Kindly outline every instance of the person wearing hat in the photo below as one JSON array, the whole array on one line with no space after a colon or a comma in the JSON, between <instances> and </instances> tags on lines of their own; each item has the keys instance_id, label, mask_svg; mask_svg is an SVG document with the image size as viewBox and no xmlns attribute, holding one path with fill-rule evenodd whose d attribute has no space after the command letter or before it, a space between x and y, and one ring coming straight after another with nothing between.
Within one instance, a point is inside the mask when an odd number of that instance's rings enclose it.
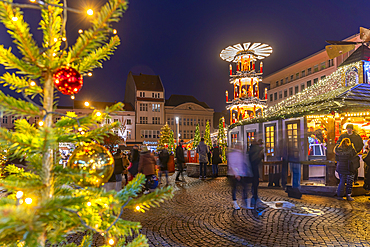
<instances>
[{"instance_id":1,"label":"person wearing hat","mask_svg":"<svg viewBox=\"0 0 370 247\"><path fill-rule=\"evenodd\" d=\"M340 136L336 144L337 145L339 145L342 141L343 139L348 138L349 138L355 149L357 153L360 153L362 150L364 145L361 136L357 134L354 130L354 128L353 124L348 123L346 127L347 132L340 135ZM355 167L360 167L360 159L357 155L358 158L354 159L352 159L352 163L353 162ZM358 185L357 181L358 179L358 168L355 173L355 177L354 179L355 185Z\"/></svg>"},{"instance_id":2,"label":"person wearing hat","mask_svg":"<svg viewBox=\"0 0 370 247\"><path fill-rule=\"evenodd\" d=\"M184 141L182 139L176 149L176 160L178 168L178 175L177 173L175 181L180 182L179 177L181 175L184 182L184 177L182 173L183 173L183 165L185 162L183 146Z\"/></svg>"}]
</instances>

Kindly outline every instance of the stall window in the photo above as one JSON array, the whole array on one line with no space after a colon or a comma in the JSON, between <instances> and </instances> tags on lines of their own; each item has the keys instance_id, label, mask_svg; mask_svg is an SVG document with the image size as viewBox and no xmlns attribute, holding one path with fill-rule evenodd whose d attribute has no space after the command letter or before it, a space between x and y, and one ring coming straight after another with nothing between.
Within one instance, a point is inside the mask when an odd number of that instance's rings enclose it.
<instances>
[{"instance_id":1,"label":"stall window","mask_svg":"<svg viewBox=\"0 0 370 247\"><path fill-rule=\"evenodd\" d=\"M298 146L298 130L299 122L293 122L291 123L287 123L286 126L288 141L287 139L288 149L288 156L297 159L299 159L299 150L300 150Z\"/></svg>"},{"instance_id":2,"label":"stall window","mask_svg":"<svg viewBox=\"0 0 370 247\"><path fill-rule=\"evenodd\" d=\"M249 151L250 147L250 146L252 142L255 138L255 132L248 132L246 133L247 137L247 151Z\"/></svg>"},{"instance_id":3,"label":"stall window","mask_svg":"<svg viewBox=\"0 0 370 247\"><path fill-rule=\"evenodd\" d=\"M267 155L268 156L274 156L275 152L275 124L273 125L266 125L265 128L265 148L266 146L265 152Z\"/></svg>"}]
</instances>

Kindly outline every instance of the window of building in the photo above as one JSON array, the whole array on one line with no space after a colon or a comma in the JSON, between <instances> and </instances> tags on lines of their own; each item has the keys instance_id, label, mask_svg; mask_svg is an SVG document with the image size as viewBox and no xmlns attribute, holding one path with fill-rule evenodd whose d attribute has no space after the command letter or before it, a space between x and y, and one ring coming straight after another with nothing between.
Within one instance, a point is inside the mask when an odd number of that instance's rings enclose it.
<instances>
[{"instance_id":1,"label":"window of building","mask_svg":"<svg viewBox=\"0 0 370 247\"><path fill-rule=\"evenodd\" d=\"M152 131L150 130L148 130L148 138L152 138Z\"/></svg>"},{"instance_id":2,"label":"window of building","mask_svg":"<svg viewBox=\"0 0 370 247\"><path fill-rule=\"evenodd\" d=\"M148 138L149 132L148 130L145 130L145 133L144 138Z\"/></svg>"},{"instance_id":3,"label":"window of building","mask_svg":"<svg viewBox=\"0 0 370 247\"><path fill-rule=\"evenodd\" d=\"M3 124L7 124L8 120L8 117L7 116L3 116L2 122Z\"/></svg>"},{"instance_id":4,"label":"window of building","mask_svg":"<svg viewBox=\"0 0 370 247\"><path fill-rule=\"evenodd\" d=\"M310 68L308 68L307 71L307 75L310 75L312 73L312 69Z\"/></svg>"},{"instance_id":5,"label":"window of building","mask_svg":"<svg viewBox=\"0 0 370 247\"><path fill-rule=\"evenodd\" d=\"M299 91L299 86L295 86L294 94L295 93L296 95Z\"/></svg>"},{"instance_id":6,"label":"window of building","mask_svg":"<svg viewBox=\"0 0 370 247\"><path fill-rule=\"evenodd\" d=\"M276 81L276 87L280 86L279 85L279 81Z\"/></svg>"},{"instance_id":7,"label":"window of building","mask_svg":"<svg viewBox=\"0 0 370 247\"><path fill-rule=\"evenodd\" d=\"M305 71L304 69L301 73L301 77L304 77L305 75Z\"/></svg>"},{"instance_id":8,"label":"window of building","mask_svg":"<svg viewBox=\"0 0 370 247\"><path fill-rule=\"evenodd\" d=\"M152 104L152 111L155 112L160 112L160 104Z\"/></svg>"},{"instance_id":9,"label":"window of building","mask_svg":"<svg viewBox=\"0 0 370 247\"><path fill-rule=\"evenodd\" d=\"M275 92L274 95L274 100L277 100L277 92Z\"/></svg>"},{"instance_id":10,"label":"window of building","mask_svg":"<svg viewBox=\"0 0 370 247\"><path fill-rule=\"evenodd\" d=\"M140 117L140 119L139 123L142 124L148 124L148 117Z\"/></svg>"},{"instance_id":11,"label":"window of building","mask_svg":"<svg viewBox=\"0 0 370 247\"><path fill-rule=\"evenodd\" d=\"M320 80L321 80L325 79L326 75L322 75L324 76L321 76Z\"/></svg>"},{"instance_id":12,"label":"window of building","mask_svg":"<svg viewBox=\"0 0 370 247\"><path fill-rule=\"evenodd\" d=\"M296 73L296 79L299 79L299 73Z\"/></svg>"},{"instance_id":13,"label":"window of building","mask_svg":"<svg viewBox=\"0 0 370 247\"><path fill-rule=\"evenodd\" d=\"M187 121L187 125L190 126L190 122L188 118Z\"/></svg>"},{"instance_id":14,"label":"window of building","mask_svg":"<svg viewBox=\"0 0 370 247\"><path fill-rule=\"evenodd\" d=\"M160 124L160 117L152 117L152 124Z\"/></svg>"},{"instance_id":15,"label":"window of building","mask_svg":"<svg viewBox=\"0 0 370 247\"><path fill-rule=\"evenodd\" d=\"M288 97L287 96L287 89L285 89L284 92L284 98Z\"/></svg>"},{"instance_id":16,"label":"window of building","mask_svg":"<svg viewBox=\"0 0 370 247\"><path fill-rule=\"evenodd\" d=\"M127 139L132 139L131 135L131 131L129 129L127 132Z\"/></svg>"},{"instance_id":17,"label":"window of building","mask_svg":"<svg viewBox=\"0 0 370 247\"><path fill-rule=\"evenodd\" d=\"M307 87L310 87L311 85L311 80L307 81Z\"/></svg>"},{"instance_id":18,"label":"window of building","mask_svg":"<svg viewBox=\"0 0 370 247\"><path fill-rule=\"evenodd\" d=\"M279 99L282 99L282 91L279 91Z\"/></svg>"},{"instance_id":19,"label":"window of building","mask_svg":"<svg viewBox=\"0 0 370 247\"><path fill-rule=\"evenodd\" d=\"M315 65L314 68L314 72L318 72L319 70L318 65Z\"/></svg>"},{"instance_id":20,"label":"window of building","mask_svg":"<svg viewBox=\"0 0 370 247\"><path fill-rule=\"evenodd\" d=\"M266 126L265 127L265 151L267 156L274 156L275 151L274 146L275 148L275 125L268 125Z\"/></svg>"},{"instance_id":21,"label":"window of building","mask_svg":"<svg viewBox=\"0 0 370 247\"><path fill-rule=\"evenodd\" d=\"M326 62L322 62L320 65L320 70L322 70L326 68Z\"/></svg>"},{"instance_id":22,"label":"window of building","mask_svg":"<svg viewBox=\"0 0 370 247\"><path fill-rule=\"evenodd\" d=\"M15 116L12 116L11 119L11 123L13 124L15 120Z\"/></svg>"},{"instance_id":23,"label":"window of building","mask_svg":"<svg viewBox=\"0 0 370 247\"><path fill-rule=\"evenodd\" d=\"M319 83L318 82L318 78L316 78L313 80L313 84Z\"/></svg>"},{"instance_id":24,"label":"window of building","mask_svg":"<svg viewBox=\"0 0 370 247\"><path fill-rule=\"evenodd\" d=\"M290 87L289 90L289 96L292 96L293 94L293 87Z\"/></svg>"},{"instance_id":25,"label":"window of building","mask_svg":"<svg viewBox=\"0 0 370 247\"><path fill-rule=\"evenodd\" d=\"M142 92L140 92L140 97L142 97Z\"/></svg>"},{"instance_id":26,"label":"window of building","mask_svg":"<svg viewBox=\"0 0 370 247\"><path fill-rule=\"evenodd\" d=\"M305 89L305 85L303 84L301 84L301 92Z\"/></svg>"},{"instance_id":27,"label":"window of building","mask_svg":"<svg viewBox=\"0 0 370 247\"><path fill-rule=\"evenodd\" d=\"M146 103L140 103L140 111L148 111L148 104Z\"/></svg>"},{"instance_id":28,"label":"window of building","mask_svg":"<svg viewBox=\"0 0 370 247\"><path fill-rule=\"evenodd\" d=\"M283 79L280 80L280 85L283 85Z\"/></svg>"},{"instance_id":29,"label":"window of building","mask_svg":"<svg viewBox=\"0 0 370 247\"><path fill-rule=\"evenodd\" d=\"M179 125L181 126L182 125L181 118L179 118Z\"/></svg>"},{"instance_id":30,"label":"window of building","mask_svg":"<svg viewBox=\"0 0 370 247\"><path fill-rule=\"evenodd\" d=\"M155 98L155 94L153 92L152 94L152 98Z\"/></svg>"},{"instance_id":31,"label":"window of building","mask_svg":"<svg viewBox=\"0 0 370 247\"><path fill-rule=\"evenodd\" d=\"M145 92L143 92L143 97L145 97Z\"/></svg>"},{"instance_id":32,"label":"window of building","mask_svg":"<svg viewBox=\"0 0 370 247\"><path fill-rule=\"evenodd\" d=\"M141 138L144 138L145 132L144 130L141 130L140 135L141 133Z\"/></svg>"},{"instance_id":33,"label":"window of building","mask_svg":"<svg viewBox=\"0 0 370 247\"><path fill-rule=\"evenodd\" d=\"M201 119L201 126L204 126L204 121L205 120Z\"/></svg>"},{"instance_id":34,"label":"window of building","mask_svg":"<svg viewBox=\"0 0 370 247\"><path fill-rule=\"evenodd\" d=\"M292 74L290 77L290 81L293 81L294 76Z\"/></svg>"},{"instance_id":35,"label":"window of building","mask_svg":"<svg viewBox=\"0 0 370 247\"><path fill-rule=\"evenodd\" d=\"M131 119L127 119L126 122L127 125L131 125L132 123Z\"/></svg>"},{"instance_id":36,"label":"window of building","mask_svg":"<svg viewBox=\"0 0 370 247\"><path fill-rule=\"evenodd\" d=\"M334 64L333 59L329 59L328 62L328 67L334 66Z\"/></svg>"},{"instance_id":37,"label":"window of building","mask_svg":"<svg viewBox=\"0 0 370 247\"><path fill-rule=\"evenodd\" d=\"M288 77L285 78L285 83L287 84L289 81Z\"/></svg>"},{"instance_id":38,"label":"window of building","mask_svg":"<svg viewBox=\"0 0 370 247\"><path fill-rule=\"evenodd\" d=\"M270 102L274 101L273 100L273 94L270 94Z\"/></svg>"},{"instance_id":39,"label":"window of building","mask_svg":"<svg viewBox=\"0 0 370 247\"><path fill-rule=\"evenodd\" d=\"M174 118L171 118L171 125L174 125Z\"/></svg>"}]
</instances>

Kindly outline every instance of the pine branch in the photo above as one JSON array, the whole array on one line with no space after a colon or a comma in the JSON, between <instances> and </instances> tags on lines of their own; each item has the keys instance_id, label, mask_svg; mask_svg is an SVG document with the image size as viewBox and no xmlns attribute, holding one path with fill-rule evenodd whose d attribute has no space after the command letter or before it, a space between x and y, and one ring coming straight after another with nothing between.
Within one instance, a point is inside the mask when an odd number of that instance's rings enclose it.
<instances>
[{"instance_id":1,"label":"pine branch","mask_svg":"<svg viewBox=\"0 0 370 247\"><path fill-rule=\"evenodd\" d=\"M0 84L3 84L4 87L7 86L12 90L18 93L24 92L26 94L24 95L29 95L34 96L43 92L41 87L36 85L34 86L30 86L31 82L31 81L26 79L23 77L19 77L14 74L9 74L11 73L7 72L0 77Z\"/></svg>"},{"instance_id":2,"label":"pine branch","mask_svg":"<svg viewBox=\"0 0 370 247\"><path fill-rule=\"evenodd\" d=\"M14 42L26 61L29 61L38 66L41 64L37 61L40 60L39 49L35 41L32 37L32 33L30 32L30 28L28 24L23 20L23 12L18 8L13 8L12 4L0 2L0 20L5 26L8 30L8 32L14 40ZM14 17L18 19L15 22L12 18Z\"/></svg>"},{"instance_id":3,"label":"pine branch","mask_svg":"<svg viewBox=\"0 0 370 247\"><path fill-rule=\"evenodd\" d=\"M101 9L97 15L92 22L92 27L84 32L76 41L75 45L69 50L68 58L67 62L71 64L79 64L82 59L90 53L99 48L107 39L107 35L112 30L109 26L109 22L118 22L123 13L127 7L126 1L122 0L109 0Z\"/></svg>"},{"instance_id":4,"label":"pine branch","mask_svg":"<svg viewBox=\"0 0 370 247\"><path fill-rule=\"evenodd\" d=\"M117 48L120 43L119 36L115 36L111 38L110 42L102 47L99 48L83 58L79 65L79 71L80 73L84 73L90 71L91 71L95 68L100 67L102 67L102 63L100 61L104 60L105 61L109 59L109 58Z\"/></svg>"},{"instance_id":5,"label":"pine branch","mask_svg":"<svg viewBox=\"0 0 370 247\"><path fill-rule=\"evenodd\" d=\"M145 235L140 234L139 236L138 236L132 241L126 245L121 245L119 246L132 247L145 247L149 246L148 241Z\"/></svg>"},{"instance_id":6,"label":"pine branch","mask_svg":"<svg viewBox=\"0 0 370 247\"><path fill-rule=\"evenodd\" d=\"M23 74L27 74L34 78L39 77L41 74L41 69L35 66L33 66L26 62L18 58L11 52L11 48L7 49L2 45L0 45L0 64L4 65L6 70L7 69L19 69L18 73Z\"/></svg>"}]
</instances>

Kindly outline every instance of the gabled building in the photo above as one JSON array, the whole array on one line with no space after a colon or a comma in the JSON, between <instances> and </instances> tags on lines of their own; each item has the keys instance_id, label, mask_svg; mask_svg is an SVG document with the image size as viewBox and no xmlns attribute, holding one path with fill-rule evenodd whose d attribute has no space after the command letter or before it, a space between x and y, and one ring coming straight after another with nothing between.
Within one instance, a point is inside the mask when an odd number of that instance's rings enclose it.
<instances>
[{"instance_id":1,"label":"gabled building","mask_svg":"<svg viewBox=\"0 0 370 247\"><path fill-rule=\"evenodd\" d=\"M199 124L200 134L202 138L204 136L207 120L210 124L210 128L211 134L213 131L213 118L214 110L209 107L205 102L201 102L192 96L184 95L171 95L169 99L165 102L165 117L166 121L173 131L174 131L175 141L177 132L176 117L179 121L179 138L187 141L194 138L195 130L197 124Z\"/></svg>"},{"instance_id":2,"label":"gabled building","mask_svg":"<svg viewBox=\"0 0 370 247\"><path fill-rule=\"evenodd\" d=\"M156 149L158 138L159 140L160 130L165 123L165 118L164 107L165 102L164 95L164 88L160 77L156 75L146 75L142 74L138 75L134 75L130 72L127 78L125 92L125 102L129 103L133 106L136 113L136 140L145 144L151 149Z\"/></svg>"}]
</instances>

